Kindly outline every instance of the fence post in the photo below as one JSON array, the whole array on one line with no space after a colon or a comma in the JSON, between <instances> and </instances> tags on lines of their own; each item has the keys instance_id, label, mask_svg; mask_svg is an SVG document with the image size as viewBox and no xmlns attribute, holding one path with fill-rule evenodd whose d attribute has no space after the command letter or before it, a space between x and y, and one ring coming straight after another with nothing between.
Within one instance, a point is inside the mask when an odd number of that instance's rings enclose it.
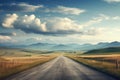
<instances>
[{"instance_id":1,"label":"fence post","mask_svg":"<svg viewBox=\"0 0 120 80\"><path fill-rule=\"evenodd\" d=\"M119 62L116 58L116 69L119 69Z\"/></svg>"}]
</instances>

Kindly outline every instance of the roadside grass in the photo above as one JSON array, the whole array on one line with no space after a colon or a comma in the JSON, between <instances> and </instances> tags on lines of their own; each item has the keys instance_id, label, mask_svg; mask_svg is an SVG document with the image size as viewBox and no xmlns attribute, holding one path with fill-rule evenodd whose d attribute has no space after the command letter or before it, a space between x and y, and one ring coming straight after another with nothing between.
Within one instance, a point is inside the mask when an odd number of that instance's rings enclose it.
<instances>
[{"instance_id":1,"label":"roadside grass","mask_svg":"<svg viewBox=\"0 0 120 80\"><path fill-rule=\"evenodd\" d=\"M3 79L9 76L17 73L25 70L33 67L44 63L49 61L57 57L59 55L52 54L48 54L50 55L42 55L31 57L0 57L0 79Z\"/></svg>"},{"instance_id":2,"label":"roadside grass","mask_svg":"<svg viewBox=\"0 0 120 80\"><path fill-rule=\"evenodd\" d=\"M70 58L82 64L92 68L96 70L100 71L112 76L118 78L116 79L120 79L120 65L118 69L116 69L116 64L108 61L102 61L96 59L100 57L97 56L97 58L93 57L95 58L94 60L92 56L92 59L89 55L89 59L88 59L84 57L86 56L82 57L78 55L72 55L74 54L70 55L66 55L66 57ZM104 57L104 59L107 58L109 57ZM112 56L112 60L113 58L115 56ZM104 56L104 55L103 54L103 56ZM88 56L87 55L87 57L88 57ZM110 57L109 58L110 60ZM119 58L120 58L120 57L119 56Z\"/></svg>"}]
</instances>

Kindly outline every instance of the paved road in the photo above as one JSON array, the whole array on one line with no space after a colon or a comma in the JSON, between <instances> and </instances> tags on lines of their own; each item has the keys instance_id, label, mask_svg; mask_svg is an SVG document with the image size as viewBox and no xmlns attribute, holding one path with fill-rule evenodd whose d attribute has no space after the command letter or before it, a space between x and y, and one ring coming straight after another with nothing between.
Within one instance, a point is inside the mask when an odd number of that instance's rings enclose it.
<instances>
[{"instance_id":1,"label":"paved road","mask_svg":"<svg viewBox=\"0 0 120 80\"><path fill-rule=\"evenodd\" d=\"M42 65L38 66L26 71L24 71L15 75L10 77L7 79L5 80L117 80L113 78L100 72L93 70L87 67L72 60L68 58L61 56L53 60Z\"/></svg>"}]
</instances>

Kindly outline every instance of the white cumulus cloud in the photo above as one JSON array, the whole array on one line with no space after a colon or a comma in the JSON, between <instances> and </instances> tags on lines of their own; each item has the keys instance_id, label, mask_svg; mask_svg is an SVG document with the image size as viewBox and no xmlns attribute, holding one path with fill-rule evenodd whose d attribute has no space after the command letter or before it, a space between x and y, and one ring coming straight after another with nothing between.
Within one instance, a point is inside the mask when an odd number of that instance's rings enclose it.
<instances>
[{"instance_id":1,"label":"white cumulus cloud","mask_svg":"<svg viewBox=\"0 0 120 80\"><path fill-rule=\"evenodd\" d=\"M47 31L45 24L46 25L45 21L43 24L40 19L41 18L37 18L35 15L31 14L33 15L25 15L18 19L18 24L16 24L16 28L21 28L23 30L27 30L27 28L29 32L29 30L32 31L32 30L39 31L43 31L43 32ZM17 25L18 25L18 26L17 27Z\"/></svg>"},{"instance_id":2,"label":"white cumulus cloud","mask_svg":"<svg viewBox=\"0 0 120 80\"><path fill-rule=\"evenodd\" d=\"M3 22L2 25L3 26L7 28L15 27L13 25L16 20L17 20L18 16L17 14L7 14L6 17Z\"/></svg>"},{"instance_id":3,"label":"white cumulus cloud","mask_svg":"<svg viewBox=\"0 0 120 80\"><path fill-rule=\"evenodd\" d=\"M6 28L10 28L21 29L23 31L28 32L32 32L37 33L38 32L39 34L40 31L43 32L47 31L46 27L46 23L45 22L43 23L42 24L41 20L34 15L32 14L33 15L29 15L19 16L18 18L18 15L14 13L15 14L10 14L6 15L6 16L2 24L2 26ZM16 35L15 32L14 35Z\"/></svg>"},{"instance_id":4,"label":"white cumulus cloud","mask_svg":"<svg viewBox=\"0 0 120 80\"><path fill-rule=\"evenodd\" d=\"M55 32L62 31L72 31L79 32L79 29L83 28L73 20L69 18L66 17L64 18L57 17L52 20L49 20L47 26L48 30L51 31Z\"/></svg>"}]
</instances>

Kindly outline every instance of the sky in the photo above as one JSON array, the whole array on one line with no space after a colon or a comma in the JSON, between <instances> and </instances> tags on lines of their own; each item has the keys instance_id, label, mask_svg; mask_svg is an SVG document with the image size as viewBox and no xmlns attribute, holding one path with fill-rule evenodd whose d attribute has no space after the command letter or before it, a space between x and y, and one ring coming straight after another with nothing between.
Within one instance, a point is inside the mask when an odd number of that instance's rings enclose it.
<instances>
[{"instance_id":1,"label":"sky","mask_svg":"<svg viewBox=\"0 0 120 80\"><path fill-rule=\"evenodd\" d=\"M0 0L0 43L3 44L16 44L16 45L40 43L48 43L67 44L72 43L81 44L90 43L95 44L101 42L105 42L120 41L120 36L119 38L120 32L120 0Z\"/></svg>"}]
</instances>

